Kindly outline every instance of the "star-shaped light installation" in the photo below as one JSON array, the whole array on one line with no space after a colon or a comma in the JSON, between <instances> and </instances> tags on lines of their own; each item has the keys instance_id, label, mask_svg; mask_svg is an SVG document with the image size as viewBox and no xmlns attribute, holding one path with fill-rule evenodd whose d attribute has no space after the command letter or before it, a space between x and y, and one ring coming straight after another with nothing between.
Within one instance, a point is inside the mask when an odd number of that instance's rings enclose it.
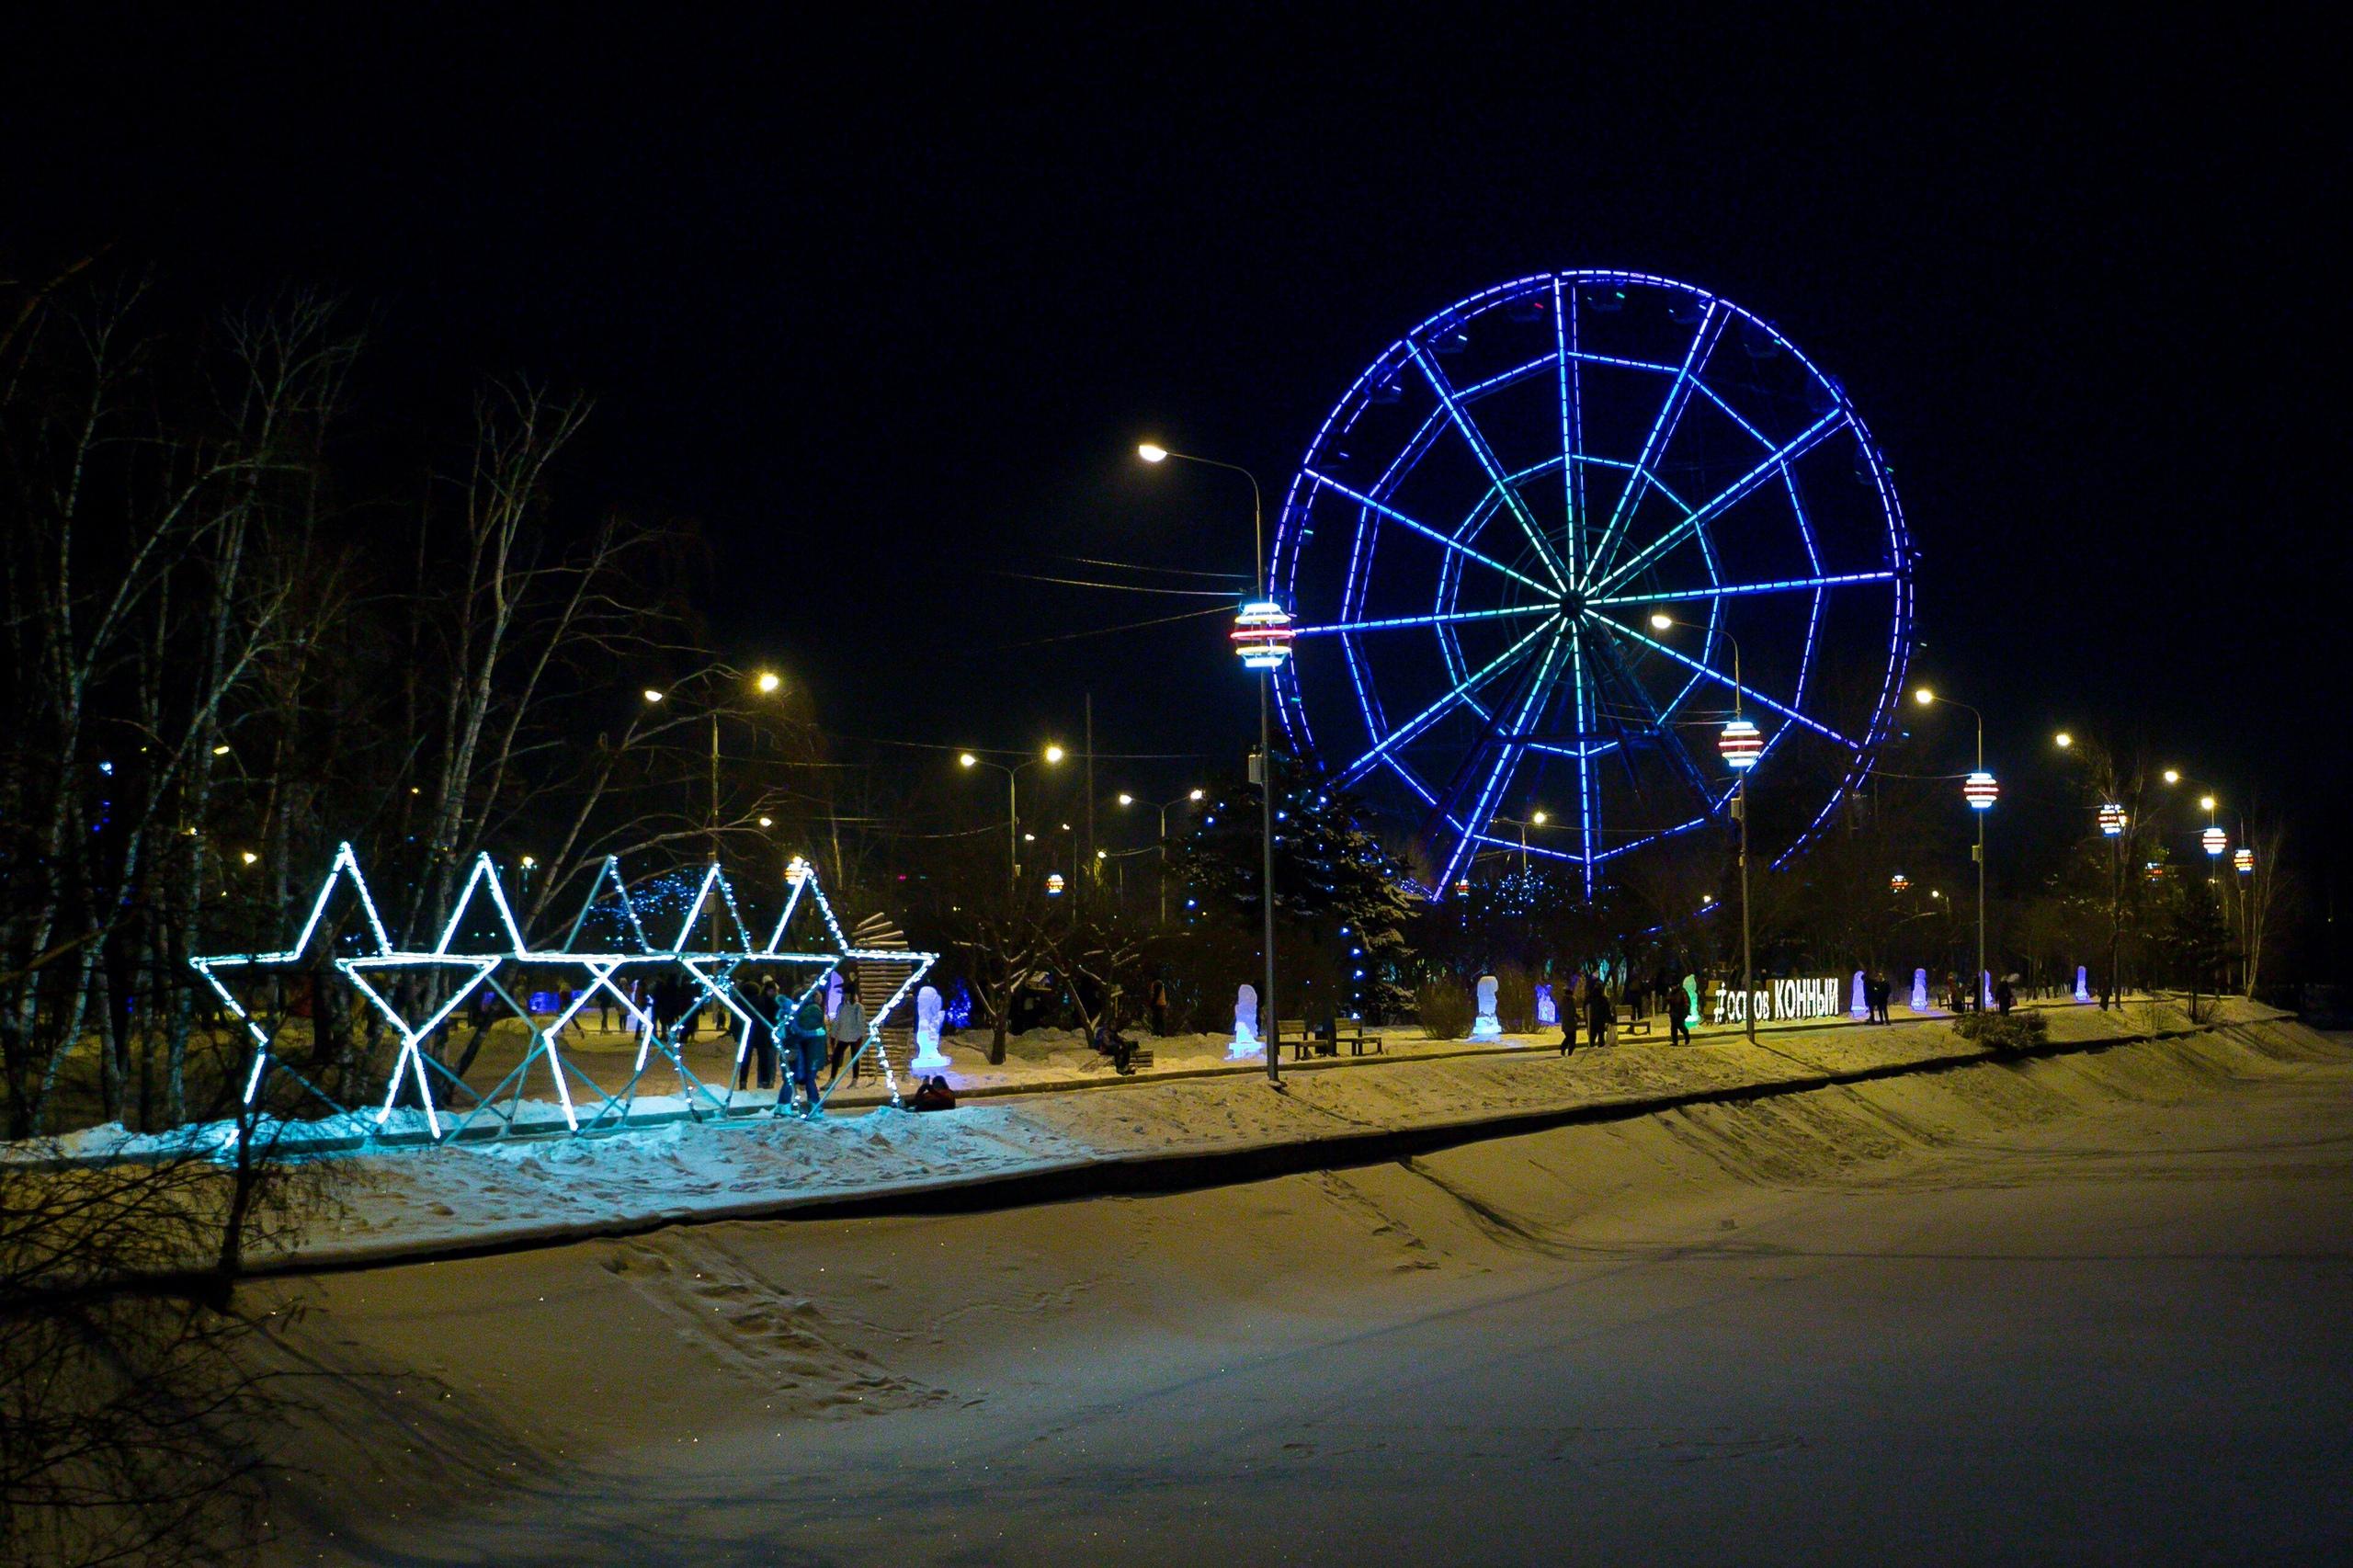
<instances>
[{"instance_id":1,"label":"star-shaped light installation","mask_svg":"<svg viewBox=\"0 0 2353 1568\"><path fill-rule=\"evenodd\" d=\"M265 1027L226 982L233 976L314 966L313 947L339 883L354 891L366 921L362 952L322 955L393 1030L400 1043L373 1115L360 1117L367 1138L384 1133L404 1093L415 1098L431 1141L463 1135L479 1118L492 1118L499 1134L545 1126L526 1116L530 1071L544 1062L565 1130L575 1135L610 1131L631 1122L640 1084L657 1053L676 1072L690 1117L724 1118L759 1106L738 1107L735 1085L762 1029L773 1030L848 961L904 968L905 978L872 1013L853 1062L875 1051L893 1104L900 1101L895 1072L881 1046L881 1025L914 992L938 955L903 949L863 949L849 940L808 862L795 858L787 869L782 909L766 942L756 943L722 865L710 862L671 945L662 948L649 935L615 857L603 860L562 947L534 950L525 938L492 859L480 855L430 951L402 950L390 940L353 848L340 845L299 936L282 951L199 956L189 960L247 1033L253 1046L242 1097L252 1108L272 1070L288 1075L337 1117L356 1114L281 1058L277 1044L286 1016ZM662 1026L619 980L631 971L658 972L666 965L683 971L705 1004L732 1022L737 1050L727 1086L714 1089L688 1066L681 1042L684 1015ZM524 1021L531 1039L521 1061L485 1093L427 1050L427 1040L469 1002L488 995ZM564 1053L561 1034L601 991L616 998L640 1041L630 1077L611 1094ZM520 971L578 969L586 980L545 1027L509 982ZM810 971L775 1022L750 1006L734 979L742 971L779 968ZM579 946L590 915L609 888L625 917L627 947L597 951ZM733 944L723 946L713 914L712 947L688 947L715 895L733 930ZM494 945L466 949L460 939L483 920L477 898L487 898ZM813 910L821 927L813 939L785 946L797 912ZM403 972L424 971L428 983L409 989L381 982ZM412 1022L396 1000L415 994L424 1015ZM573 1092L577 1083L601 1102L589 1108Z\"/></svg>"}]
</instances>

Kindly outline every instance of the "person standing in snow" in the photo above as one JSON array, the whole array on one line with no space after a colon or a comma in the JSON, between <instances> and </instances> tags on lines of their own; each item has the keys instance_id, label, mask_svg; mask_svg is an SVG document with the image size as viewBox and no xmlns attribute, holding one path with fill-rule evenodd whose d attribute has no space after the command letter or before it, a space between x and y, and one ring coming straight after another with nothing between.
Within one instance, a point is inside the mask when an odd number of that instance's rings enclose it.
<instances>
[{"instance_id":1,"label":"person standing in snow","mask_svg":"<svg viewBox=\"0 0 2353 1568\"><path fill-rule=\"evenodd\" d=\"M828 1029L832 1043L830 1082L837 1081L847 1057L853 1086L860 1083L862 1073L862 1046L868 1032L866 1013L858 994L855 978L845 975L842 997Z\"/></svg>"},{"instance_id":2,"label":"person standing in snow","mask_svg":"<svg viewBox=\"0 0 2353 1568\"><path fill-rule=\"evenodd\" d=\"M825 1054L827 1033L821 986L812 988L793 1012L785 1028L789 1080L779 1087L779 1110L790 1108L796 1088L803 1097L805 1114L814 1117L819 1110L817 1076Z\"/></svg>"},{"instance_id":3,"label":"person standing in snow","mask_svg":"<svg viewBox=\"0 0 2353 1568\"><path fill-rule=\"evenodd\" d=\"M734 1085L739 1089L745 1088L746 1076L756 1069L756 1087L766 1089L775 1083L779 1060L779 1046L789 1020L784 1010L784 1001L777 981L771 977L752 999L753 1022L748 1026L754 1037L745 1060L738 1068Z\"/></svg>"},{"instance_id":4,"label":"person standing in snow","mask_svg":"<svg viewBox=\"0 0 2353 1568\"><path fill-rule=\"evenodd\" d=\"M1589 977L1585 987L1589 1044L1598 1049L1610 1043L1609 1036L1614 1021L1614 1010L1604 988L1597 978Z\"/></svg>"}]
</instances>

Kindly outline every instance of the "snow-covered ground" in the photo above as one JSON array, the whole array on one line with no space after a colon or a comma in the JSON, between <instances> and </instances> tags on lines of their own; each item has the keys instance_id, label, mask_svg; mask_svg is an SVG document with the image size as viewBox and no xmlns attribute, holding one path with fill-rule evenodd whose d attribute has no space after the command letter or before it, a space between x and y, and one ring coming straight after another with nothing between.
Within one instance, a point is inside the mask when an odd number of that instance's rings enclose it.
<instances>
[{"instance_id":1,"label":"snow-covered ground","mask_svg":"<svg viewBox=\"0 0 2353 1568\"><path fill-rule=\"evenodd\" d=\"M662 1219L762 1214L843 1199L909 1195L1006 1177L1323 1141L1370 1131L1455 1126L1609 1105L1654 1102L1872 1070L1973 1051L1944 1021L1771 1030L1751 1047L1734 1030L1713 1031L1690 1049L1669 1049L1658 1036L1561 1058L1551 1040L1509 1040L1473 1051L1460 1042L1429 1042L1381 1056L1286 1064L1284 1093L1271 1092L1258 1065L1211 1075L1117 1081L1100 1074L1074 1080L1053 1061L1058 1042L1019 1059L1040 1092L972 1100L946 1114L873 1109L809 1120L762 1116L713 1125L679 1121L590 1139L538 1139L386 1151L349 1158L345 1210L314 1229L301 1262L377 1259L641 1229ZM2183 1027L2179 1005L2157 1004L2107 1016L2091 1007L2050 1008L2053 1040L2081 1040Z\"/></svg>"},{"instance_id":2,"label":"snow-covered ground","mask_svg":"<svg viewBox=\"0 0 2353 1568\"><path fill-rule=\"evenodd\" d=\"M731 1223L256 1286L255 1305L306 1308L288 1331L310 1413L293 1415L270 1562L1855 1562L2339 1561L2353 1548L2340 1457L2353 1437L2353 1051L2288 1025L2247 1023L2114 1049L1577 1123L1358 1169L1123 1200L802 1223ZM1289 1094L1211 1079L776 1129L774 1154L742 1155L741 1180L809 1158L819 1173L1084 1149L1089 1156L1351 1123L1730 1084L1769 1070L1744 1046L1490 1058L1298 1074ZM404 1159L453 1207L548 1202L614 1155L564 1146ZM723 1178L699 1151L768 1147L757 1137L664 1132L630 1157L682 1187ZM1884 1060L1915 1030L1824 1031L1769 1042L1817 1065Z\"/></svg>"}]
</instances>

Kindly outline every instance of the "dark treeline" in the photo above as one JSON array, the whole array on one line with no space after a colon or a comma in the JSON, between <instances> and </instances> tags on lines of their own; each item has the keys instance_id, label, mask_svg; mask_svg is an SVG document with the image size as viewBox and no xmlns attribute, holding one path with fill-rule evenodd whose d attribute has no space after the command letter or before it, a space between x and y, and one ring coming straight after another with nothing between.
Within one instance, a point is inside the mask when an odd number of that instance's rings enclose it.
<instances>
[{"instance_id":1,"label":"dark treeline","mask_svg":"<svg viewBox=\"0 0 2353 1568\"><path fill-rule=\"evenodd\" d=\"M653 869L790 809L816 738L787 691L771 696L712 656L685 595L697 563L692 530L566 509L560 465L591 418L587 401L514 381L450 388L449 416L368 427L353 415L369 370L366 337L347 309L310 298L210 317L171 309L139 278L85 265L11 290L0 313L0 528L6 565L5 714L0 714L0 1125L17 1138L97 1119L161 1127L215 1110L223 1078L188 956L275 948L291 934L341 840L354 843L398 944L428 947L478 853L532 857L517 913L536 936L614 852ZM710 796L710 727L758 702L757 750L776 766ZM323 1006L320 1050L356 1058L381 1041L340 1038Z\"/></svg>"}]
</instances>

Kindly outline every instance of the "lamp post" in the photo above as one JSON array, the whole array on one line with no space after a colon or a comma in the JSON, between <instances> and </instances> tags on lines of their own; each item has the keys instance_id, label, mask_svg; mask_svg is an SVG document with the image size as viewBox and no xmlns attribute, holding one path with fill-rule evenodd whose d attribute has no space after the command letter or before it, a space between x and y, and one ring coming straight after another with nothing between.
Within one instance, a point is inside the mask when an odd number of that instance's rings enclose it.
<instances>
[{"instance_id":1,"label":"lamp post","mask_svg":"<svg viewBox=\"0 0 2353 1568\"><path fill-rule=\"evenodd\" d=\"M1274 813L1268 687L1290 651L1289 616L1271 600L1270 570L1264 545L1262 490L1254 473L1242 466L1175 450L1148 441L1136 449L1141 460L1156 465L1172 458L1239 473L1248 482L1252 489L1257 595L1237 618L1234 641L1245 665L1260 672L1258 769L1262 801L1262 892L1266 983L1259 1002L1269 1085L1280 1087L1279 1028L1275 997Z\"/></svg>"},{"instance_id":2,"label":"lamp post","mask_svg":"<svg viewBox=\"0 0 2353 1568\"><path fill-rule=\"evenodd\" d=\"M1531 825L1541 827L1549 822L1549 814L1541 810L1537 810L1517 823L1521 850L1521 871L1524 878L1529 874L1529 867L1528 828Z\"/></svg>"},{"instance_id":3,"label":"lamp post","mask_svg":"<svg viewBox=\"0 0 2353 1568\"><path fill-rule=\"evenodd\" d=\"M1188 803L1198 803L1204 799L1205 791L1197 788L1172 801L1156 804L1159 819L1159 859L1160 865L1158 911L1158 924L1165 928L1166 921L1166 846L1168 839L1167 812L1174 806ZM1138 803L1131 794L1123 792L1117 799L1123 808Z\"/></svg>"},{"instance_id":4,"label":"lamp post","mask_svg":"<svg viewBox=\"0 0 2353 1568\"><path fill-rule=\"evenodd\" d=\"M1984 769L1983 740L1984 721L1982 712L1969 704L1938 695L1925 685L1915 689L1915 699L1922 707L1938 703L1969 710L1976 721L1976 767L1962 787L1965 800L1977 817L1977 840L1973 849L1977 884L1977 934L1976 964L1980 986L1970 988L1975 1005L1982 1007L1985 997L1983 988L1990 983L1985 960L1984 913L1985 841L1985 816L1998 796L1995 778Z\"/></svg>"},{"instance_id":5,"label":"lamp post","mask_svg":"<svg viewBox=\"0 0 2353 1568\"><path fill-rule=\"evenodd\" d=\"M1008 783L1008 894L1017 897L1019 875L1018 858L1021 837L1018 828L1017 803L1017 773L1022 769L1043 763L1049 765L1059 763L1065 754L1060 744L1049 744L1040 756L1011 766L988 761L969 751L960 753L959 765L967 769L982 767L992 768L1005 774Z\"/></svg>"},{"instance_id":6,"label":"lamp post","mask_svg":"<svg viewBox=\"0 0 2353 1568\"><path fill-rule=\"evenodd\" d=\"M2124 991L2120 971L2120 954L2121 892L2123 886L2126 835L2131 821L2121 802L2109 801L2099 807L2097 819L2101 834L2111 841L2111 941L2107 983L2121 1006Z\"/></svg>"},{"instance_id":7,"label":"lamp post","mask_svg":"<svg viewBox=\"0 0 2353 1568\"><path fill-rule=\"evenodd\" d=\"M716 867L720 859L719 799L720 727L721 710L715 702L710 710L710 736L708 778L709 793L707 828L709 863ZM752 675L751 686L759 696L773 697L780 691L783 678L774 672L762 670ZM649 706L660 705L666 695L663 690L648 687L641 694ZM713 903L710 910L712 946L715 951L719 944L719 905ZM722 674L734 677L742 673L721 666Z\"/></svg>"},{"instance_id":8,"label":"lamp post","mask_svg":"<svg viewBox=\"0 0 2353 1568\"><path fill-rule=\"evenodd\" d=\"M1718 741L1722 756L1736 775L1732 811L1740 826L1738 858L1741 890L1744 984L1743 1016L1746 1039L1754 1044L1756 1033L1749 870L1749 831L1745 801L1748 772L1761 757L1764 740L1756 723L1745 720L1741 708L1742 691L1741 653L1737 639L1720 628L1710 628L1733 645L1734 715L1726 724ZM1662 612L1651 616L1653 629L1663 631L1678 625L1690 626Z\"/></svg>"}]
</instances>

